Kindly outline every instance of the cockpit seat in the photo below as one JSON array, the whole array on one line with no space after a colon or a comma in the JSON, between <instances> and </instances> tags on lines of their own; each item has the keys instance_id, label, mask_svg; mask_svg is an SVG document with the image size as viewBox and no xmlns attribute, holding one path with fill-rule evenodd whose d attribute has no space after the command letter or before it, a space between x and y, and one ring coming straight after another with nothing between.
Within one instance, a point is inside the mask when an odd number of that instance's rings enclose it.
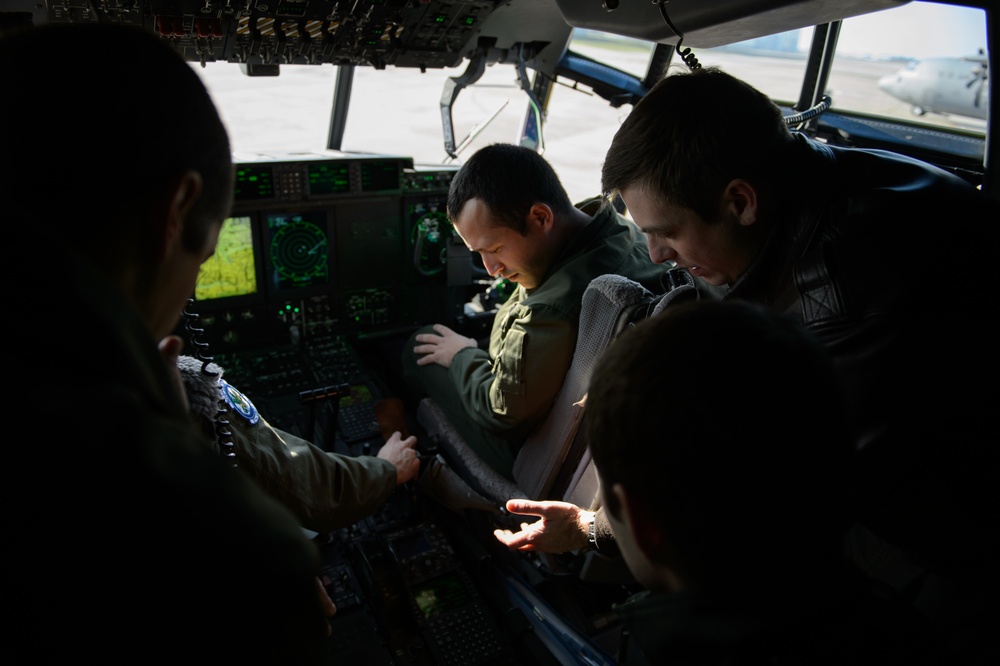
<instances>
[{"instance_id":1,"label":"cockpit seat","mask_svg":"<svg viewBox=\"0 0 1000 666\"><path fill-rule=\"evenodd\" d=\"M657 296L638 283L622 276L613 274L601 275L592 281L582 297L579 333L570 368L548 416L529 436L515 459L512 479L507 479L485 464L457 432L439 406L430 398L424 398L418 405L417 420L440 451L427 473L422 476L422 488L433 497L457 510L476 508L503 514L506 499L565 500L584 507L592 506L597 496L598 482L583 436L582 424L585 414L585 400L591 373L602 352L626 328L670 303L696 295L693 281L687 271L672 269L667 273L669 290ZM463 483L468 487L459 491L455 483ZM451 473L436 468L447 465Z\"/></svg>"}]
</instances>

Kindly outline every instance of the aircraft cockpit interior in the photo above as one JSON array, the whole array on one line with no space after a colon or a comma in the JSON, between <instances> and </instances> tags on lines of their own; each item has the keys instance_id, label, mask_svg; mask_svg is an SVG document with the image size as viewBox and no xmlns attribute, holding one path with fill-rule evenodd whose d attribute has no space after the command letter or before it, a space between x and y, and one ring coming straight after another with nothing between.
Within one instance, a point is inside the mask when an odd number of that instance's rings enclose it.
<instances>
[{"instance_id":1,"label":"aircraft cockpit interior","mask_svg":"<svg viewBox=\"0 0 1000 666\"><path fill-rule=\"evenodd\" d=\"M465 159L479 147L499 140L531 147L551 161L575 203L598 193L601 164L611 138L630 108L671 68L718 64L748 78L781 105L790 127L833 144L890 150L923 159L958 174L992 197L1000 199L996 103L991 103L987 72L994 66L1000 12L987 0L936 3L899 0L477 0L17 0L0 5L0 30L47 23L116 22L142 26L172 44L206 80L233 138L235 177L233 205L212 258L205 263L178 331L198 355L223 367L225 380L245 394L272 425L341 455L374 455L384 441L375 407L392 398L403 402L408 432L418 437L422 478L397 488L383 508L347 528L312 536L323 550L325 585L338 610L331 620L330 663L404 666L609 665L617 663L621 628L612 608L641 588L620 562L583 553L552 555L507 550L492 532L521 520L478 495L442 502L440 492L466 493L458 460L419 412L401 374L400 357L405 340L419 327L438 322L486 344L496 312L515 285L493 275L453 230L446 208L449 185ZM594 500L591 474L564 475L559 494L533 498ZM950 67L948 89L912 80L918 61ZM917 37L892 54L879 49L892 16ZM957 17L954 30L939 23L944 15ZM431 469L443 486L433 495Z\"/></svg>"}]
</instances>

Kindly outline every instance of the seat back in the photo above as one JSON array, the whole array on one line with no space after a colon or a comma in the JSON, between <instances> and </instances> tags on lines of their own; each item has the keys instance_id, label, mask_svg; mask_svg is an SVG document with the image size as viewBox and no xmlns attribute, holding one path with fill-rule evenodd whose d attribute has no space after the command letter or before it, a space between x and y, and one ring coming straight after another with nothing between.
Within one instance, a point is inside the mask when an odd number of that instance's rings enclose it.
<instances>
[{"instance_id":1,"label":"seat back","mask_svg":"<svg viewBox=\"0 0 1000 666\"><path fill-rule=\"evenodd\" d=\"M599 346L593 359L584 370L586 377L583 388L585 392L596 358L622 333L642 320L655 315L672 303L698 298L698 293L693 279L685 270L676 268L667 271L665 283L666 292L656 295L645 295L636 299L625 298L606 305L606 311L588 313L587 322L594 321L600 322L613 311L617 312L610 338L604 339L603 333L595 335L585 326L585 318L581 316L581 336L585 332L590 339L583 344L589 346ZM596 509L598 505L598 477L585 441L582 424L584 417L581 413L572 444L552 486L545 490L545 499L560 499L582 507ZM605 288L604 279L615 283L620 276L609 275L598 278L603 284L591 285L601 289ZM634 292L634 286L626 288ZM584 395L580 403L586 403ZM573 365L578 363L575 355Z\"/></svg>"},{"instance_id":2,"label":"seat back","mask_svg":"<svg viewBox=\"0 0 1000 666\"><path fill-rule=\"evenodd\" d=\"M567 464L575 473L577 464L586 451L580 427L585 411L584 401L591 373L601 354L622 329L624 320L632 316L635 310L653 301L654 295L638 283L620 275L606 274L593 279L583 294L577 340L571 364L560 390L546 419L529 435L514 461L513 474L515 482L530 498L551 499L556 479ZM568 486L574 483L572 475L564 482ZM570 455L576 449L575 459Z\"/></svg>"}]
</instances>

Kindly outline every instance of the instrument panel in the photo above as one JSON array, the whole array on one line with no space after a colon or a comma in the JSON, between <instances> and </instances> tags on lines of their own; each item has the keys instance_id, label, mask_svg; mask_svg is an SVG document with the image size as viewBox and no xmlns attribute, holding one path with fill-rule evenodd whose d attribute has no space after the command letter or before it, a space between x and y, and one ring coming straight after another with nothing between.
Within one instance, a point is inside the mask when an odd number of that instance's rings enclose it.
<instances>
[{"instance_id":1,"label":"instrument panel","mask_svg":"<svg viewBox=\"0 0 1000 666\"><path fill-rule=\"evenodd\" d=\"M445 213L447 190L457 166L414 167L412 159L392 156L349 156L334 152L293 158L237 162L234 207L222 230L215 255L201 267L193 307L216 354L274 345L296 344L336 335L367 336L392 333L450 317L447 264L455 255L446 251L455 236Z\"/></svg>"}]
</instances>

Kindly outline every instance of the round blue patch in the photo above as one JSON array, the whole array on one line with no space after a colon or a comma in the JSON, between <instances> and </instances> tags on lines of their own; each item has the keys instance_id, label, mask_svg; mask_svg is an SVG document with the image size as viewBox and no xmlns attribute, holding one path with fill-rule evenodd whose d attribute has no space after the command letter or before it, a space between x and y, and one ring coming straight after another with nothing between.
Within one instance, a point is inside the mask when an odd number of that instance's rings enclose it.
<instances>
[{"instance_id":1,"label":"round blue patch","mask_svg":"<svg viewBox=\"0 0 1000 666\"><path fill-rule=\"evenodd\" d=\"M224 380L219 379L220 383L221 394L231 409L248 421L251 425L255 425L259 420L260 416L258 411L251 401L243 394Z\"/></svg>"}]
</instances>

